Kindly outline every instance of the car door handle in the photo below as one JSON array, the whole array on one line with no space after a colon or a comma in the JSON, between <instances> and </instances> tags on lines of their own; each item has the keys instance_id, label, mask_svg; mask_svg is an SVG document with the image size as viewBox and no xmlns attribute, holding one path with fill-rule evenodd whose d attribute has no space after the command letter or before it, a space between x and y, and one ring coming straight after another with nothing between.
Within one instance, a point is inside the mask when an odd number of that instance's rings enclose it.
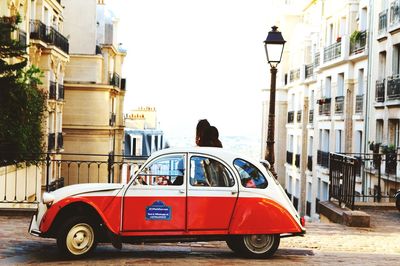
<instances>
[{"instance_id":1,"label":"car door handle","mask_svg":"<svg viewBox=\"0 0 400 266\"><path fill-rule=\"evenodd\" d=\"M231 191L232 196L233 195L235 195L239 192L235 191Z\"/></svg>"},{"instance_id":2,"label":"car door handle","mask_svg":"<svg viewBox=\"0 0 400 266\"><path fill-rule=\"evenodd\" d=\"M185 194L185 190L184 189L180 189L179 192L183 194L184 192Z\"/></svg>"}]
</instances>

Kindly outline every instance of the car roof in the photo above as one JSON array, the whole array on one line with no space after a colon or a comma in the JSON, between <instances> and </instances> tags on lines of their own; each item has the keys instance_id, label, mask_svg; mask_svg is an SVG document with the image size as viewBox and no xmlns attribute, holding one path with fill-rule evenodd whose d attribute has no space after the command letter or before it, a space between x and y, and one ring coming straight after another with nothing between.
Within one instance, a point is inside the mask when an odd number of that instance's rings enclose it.
<instances>
[{"instance_id":1,"label":"car roof","mask_svg":"<svg viewBox=\"0 0 400 266\"><path fill-rule=\"evenodd\" d=\"M169 148L157 151L152 154L150 158L152 158L171 153L197 153L214 156L219 158L227 162L231 162L236 159L239 158L243 159L250 162L254 164L259 164L259 161L255 160L255 158L251 158L248 156L232 152L229 150L224 148L208 147L199 147L195 146L193 147L170 148Z\"/></svg>"}]
</instances>

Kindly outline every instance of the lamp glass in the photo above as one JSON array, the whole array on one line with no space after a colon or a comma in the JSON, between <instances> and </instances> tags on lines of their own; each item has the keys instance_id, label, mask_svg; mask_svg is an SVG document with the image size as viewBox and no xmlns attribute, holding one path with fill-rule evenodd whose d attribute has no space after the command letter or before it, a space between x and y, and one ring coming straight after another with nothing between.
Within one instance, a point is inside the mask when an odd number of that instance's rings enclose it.
<instances>
[{"instance_id":1,"label":"lamp glass","mask_svg":"<svg viewBox=\"0 0 400 266\"><path fill-rule=\"evenodd\" d=\"M280 63L282 55L284 44L270 44L266 43L265 46L267 57L268 62L271 63Z\"/></svg>"}]
</instances>

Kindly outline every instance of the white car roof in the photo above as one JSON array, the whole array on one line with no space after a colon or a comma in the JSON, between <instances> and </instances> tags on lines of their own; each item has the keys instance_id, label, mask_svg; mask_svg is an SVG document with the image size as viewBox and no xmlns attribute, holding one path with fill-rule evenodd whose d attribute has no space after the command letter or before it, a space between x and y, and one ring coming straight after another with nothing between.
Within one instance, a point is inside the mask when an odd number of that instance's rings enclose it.
<instances>
[{"instance_id":1,"label":"white car roof","mask_svg":"<svg viewBox=\"0 0 400 266\"><path fill-rule=\"evenodd\" d=\"M250 162L254 164L260 165L259 161L255 160L254 158L250 158L247 156L234 153L228 150L223 148L209 147L199 147L194 147L173 148L169 148L157 151L153 153L150 157L150 159L163 155L171 153L197 153L214 156L219 158L229 163L238 158L240 158Z\"/></svg>"}]
</instances>

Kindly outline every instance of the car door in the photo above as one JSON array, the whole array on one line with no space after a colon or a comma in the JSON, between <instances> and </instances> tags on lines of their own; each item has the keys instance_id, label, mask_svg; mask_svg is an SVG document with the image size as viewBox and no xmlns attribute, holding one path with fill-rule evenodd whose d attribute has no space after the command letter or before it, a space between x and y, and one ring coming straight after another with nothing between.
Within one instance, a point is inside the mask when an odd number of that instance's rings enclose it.
<instances>
[{"instance_id":1,"label":"car door","mask_svg":"<svg viewBox=\"0 0 400 266\"><path fill-rule=\"evenodd\" d=\"M144 167L136 176L126 190L123 200L122 223L122 231L181 231L185 230L186 222L186 193L185 170L186 160L184 154L169 154L156 158Z\"/></svg>"},{"instance_id":2,"label":"car door","mask_svg":"<svg viewBox=\"0 0 400 266\"><path fill-rule=\"evenodd\" d=\"M203 155L198 155L194 154L190 156L189 165L187 211L187 226L189 231L201 231L228 230L233 211L238 197L238 185L231 171L228 166L219 160Z\"/></svg>"}]
</instances>

